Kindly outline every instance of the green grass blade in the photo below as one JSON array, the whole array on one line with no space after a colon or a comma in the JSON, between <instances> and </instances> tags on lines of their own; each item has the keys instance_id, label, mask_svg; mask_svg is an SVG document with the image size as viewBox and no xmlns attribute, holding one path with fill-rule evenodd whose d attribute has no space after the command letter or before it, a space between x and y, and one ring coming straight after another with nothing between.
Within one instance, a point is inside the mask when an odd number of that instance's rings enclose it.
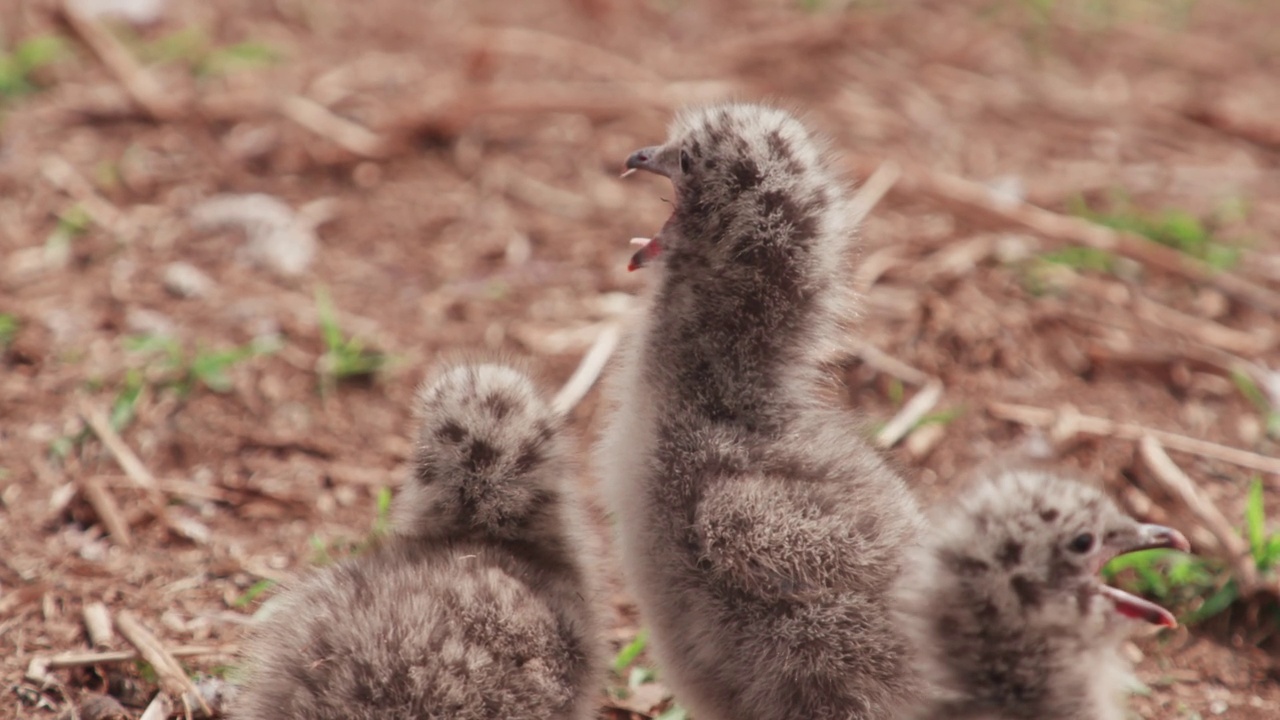
<instances>
[{"instance_id":1,"label":"green grass blade","mask_svg":"<svg viewBox=\"0 0 1280 720\"><path fill-rule=\"evenodd\" d=\"M615 673L621 675L626 668L643 652L647 645L648 632L647 629L641 629L634 639L620 650L613 662L613 669Z\"/></svg>"}]
</instances>

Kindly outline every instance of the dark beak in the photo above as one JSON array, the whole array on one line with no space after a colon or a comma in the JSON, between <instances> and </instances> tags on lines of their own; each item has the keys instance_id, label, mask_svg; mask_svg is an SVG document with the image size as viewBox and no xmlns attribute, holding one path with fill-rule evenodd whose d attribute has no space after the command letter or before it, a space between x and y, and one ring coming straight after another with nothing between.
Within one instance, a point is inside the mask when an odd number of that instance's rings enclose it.
<instances>
[{"instance_id":1,"label":"dark beak","mask_svg":"<svg viewBox=\"0 0 1280 720\"><path fill-rule=\"evenodd\" d=\"M645 170L668 178L672 178L672 172L670 167L671 155L664 146L651 146L635 151L626 160L622 177L626 177L636 170Z\"/></svg>"},{"instance_id":2,"label":"dark beak","mask_svg":"<svg viewBox=\"0 0 1280 720\"><path fill-rule=\"evenodd\" d=\"M1178 530L1150 523L1136 526L1136 532L1131 535L1126 532L1124 539L1115 543L1115 555L1122 555L1147 549L1166 548L1189 553L1190 545L1186 538ZM1099 592L1112 602L1117 612L1124 616L1159 626L1172 628L1177 626L1177 620L1169 611L1152 602L1111 586L1102 585Z\"/></svg>"}]
</instances>

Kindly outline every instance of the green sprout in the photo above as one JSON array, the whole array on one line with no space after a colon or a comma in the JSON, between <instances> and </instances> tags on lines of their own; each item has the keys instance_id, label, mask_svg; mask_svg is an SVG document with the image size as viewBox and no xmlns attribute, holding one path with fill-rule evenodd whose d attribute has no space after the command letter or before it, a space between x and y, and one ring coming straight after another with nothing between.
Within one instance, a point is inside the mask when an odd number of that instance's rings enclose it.
<instances>
[{"instance_id":1,"label":"green sprout","mask_svg":"<svg viewBox=\"0 0 1280 720\"><path fill-rule=\"evenodd\" d=\"M7 351L15 338L19 329L19 321L15 315L7 313L0 313L0 355Z\"/></svg>"},{"instance_id":2,"label":"green sprout","mask_svg":"<svg viewBox=\"0 0 1280 720\"><path fill-rule=\"evenodd\" d=\"M327 291L318 287L316 291L316 303L323 340L326 350L317 363L317 371L322 381L322 389L331 389L342 379L370 377L385 367L389 359L386 354L366 348L358 338L347 337L337 320L336 313Z\"/></svg>"},{"instance_id":3,"label":"green sprout","mask_svg":"<svg viewBox=\"0 0 1280 720\"><path fill-rule=\"evenodd\" d=\"M164 336L142 336L125 340L126 349L143 354L158 356L157 366L162 375L159 385L173 388L183 398L198 384L216 393L225 394L234 388L229 372L234 366L248 359L277 352L280 342L275 338L259 339L243 345L221 350L198 349L189 359L179 340Z\"/></svg>"},{"instance_id":4,"label":"green sprout","mask_svg":"<svg viewBox=\"0 0 1280 720\"><path fill-rule=\"evenodd\" d=\"M1126 202L1118 202L1116 209L1109 212L1095 211L1082 200L1077 200L1071 206L1073 213L1096 223L1121 231L1139 235L1198 259L1219 270L1229 269L1237 263L1240 257L1240 248L1219 242L1214 236L1213 229L1193 215L1185 211L1175 209L1153 214L1133 208Z\"/></svg>"},{"instance_id":5,"label":"green sprout","mask_svg":"<svg viewBox=\"0 0 1280 720\"><path fill-rule=\"evenodd\" d=\"M1200 623L1225 611L1241 598L1240 586L1228 566L1220 561L1163 549L1156 549L1127 554L1113 559L1104 569L1103 576L1109 581L1116 580L1129 591L1155 598L1167 606L1181 608L1180 620L1187 624ZM1255 478L1249 489L1246 502L1244 536L1248 540L1252 557L1260 574L1273 574L1280 563L1280 535L1267 533L1265 525L1266 518L1261 478Z\"/></svg>"},{"instance_id":6,"label":"green sprout","mask_svg":"<svg viewBox=\"0 0 1280 720\"><path fill-rule=\"evenodd\" d=\"M21 42L10 52L0 52L0 99L14 98L34 92L39 88L32 77L35 72L60 60L68 55L65 43L60 38L50 35L43 35L30 38Z\"/></svg>"},{"instance_id":7,"label":"green sprout","mask_svg":"<svg viewBox=\"0 0 1280 720\"><path fill-rule=\"evenodd\" d=\"M252 585L242 594L231 603L233 607L241 608L246 606L251 603L266 591L275 585L275 581L268 579L261 579Z\"/></svg>"}]
</instances>

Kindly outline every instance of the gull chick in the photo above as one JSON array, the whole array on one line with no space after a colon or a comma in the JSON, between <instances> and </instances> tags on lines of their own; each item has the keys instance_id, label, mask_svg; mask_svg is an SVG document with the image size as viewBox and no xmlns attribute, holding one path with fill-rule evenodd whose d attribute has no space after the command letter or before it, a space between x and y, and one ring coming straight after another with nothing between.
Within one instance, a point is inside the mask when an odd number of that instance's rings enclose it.
<instances>
[{"instance_id":1,"label":"gull chick","mask_svg":"<svg viewBox=\"0 0 1280 720\"><path fill-rule=\"evenodd\" d=\"M646 625L665 682L698 720L896 719L915 696L917 683L905 636L893 620L889 595L902 567L904 547L918 534L920 514L902 481L866 443L865 428L835 403L819 359L850 311L849 257L855 238L848 198L819 141L789 113L760 105L733 104L686 111L676 119L664 144L635 151L625 165L669 178L675 190L673 215L631 261L653 275L648 297L609 383L613 409L596 458L617 525L622 565Z\"/></svg>"},{"instance_id":2,"label":"gull chick","mask_svg":"<svg viewBox=\"0 0 1280 720\"><path fill-rule=\"evenodd\" d=\"M500 364L479 364L448 367L419 396L420 429L411 473L395 501L393 535L375 550L315 573L289 591L252 639L247 658L249 681L233 706L232 719L304 718L318 720L403 718L583 720L593 717L602 656L588 538L582 534L567 454L572 447L566 431L525 374Z\"/></svg>"},{"instance_id":3,"label":"gull chick","mask_svg":"<svg viewBox=\"0 0 1280 720\"><path fill-rule=\"evenodd\" d=\"M956 502L938 506L929 538L920 549L903 584L900 608L933 688L931 704L916 717L922 720L1032 720L1121 720L1124 716L1123 696L1130 671L1119 646L1140 622L1172 627L1177 623L1167 610L1099 581L1101 566L1117 555L1149 548L1189 549L1187 540L1174 529L1139 523L1122 512L1099 490L1060 475L1035 469L1009 468L981 480Z\"/></svg>"}]
</instances>

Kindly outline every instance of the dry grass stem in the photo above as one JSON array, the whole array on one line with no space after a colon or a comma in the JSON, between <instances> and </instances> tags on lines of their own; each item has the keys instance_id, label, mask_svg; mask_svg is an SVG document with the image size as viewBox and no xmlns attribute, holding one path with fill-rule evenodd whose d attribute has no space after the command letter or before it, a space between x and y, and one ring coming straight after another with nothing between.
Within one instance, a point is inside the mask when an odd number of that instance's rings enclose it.
<instances>
[{"instance_id":1,"label":"dry grass stem","mask_svg":"<svg viewBox=\"0 0 1280 720\"><path fill-rule=\"evenodd\" d=\"M861 224L874 208L893 187L901 177L901 167L894 161L885 161L879 165L869 178L863 183L850 203L849 210L853 223Z\"/></svg>"},{"instance_id":2,"label":"dry grass stem","mask_svg":"<svg viewBox=\"0 0 1280 720\"><path fill-rule=\"evenodd\" d=\"M280 104L280 111L292 121L312 132L331 141L338 146L360 157L376 159L386 157L390 149L387 141L376 133L363 126L334 114L326 108L312 100L294 94L283 99Z\"/></svg>"},{"instance_id":3,"label":"dry grass stem","mask_svg":"<svg viewBox=\"0 0 1280 720\"><path fill-rule=\"evenodd\" d=\"M134 239L134 232L127 222L123 213L114 205L99 195L93 187L70 163L57 155L49 155L42 160L40 168L44 178L72 198L93 223L127 241Z\"/></svg>"},{"instance_id":4,"label":"dry grass stem","mask_svg":"<svg viewBox=\"0 0 1280 720\"><path fill-rule=\"evenodd\" d=\"M1275 475L1280 475L1280 459L1266 456L1243 450L1174 433L1087 415L1078 415L1075 419L1077 431L1092 435L1137 441L1147 436L1151 436L1170 449L1221 461ZM992 401L987 407L990 414L995 418L1030 426L1043 428L1052 427L1060 414L1045 408Z\"/></svg>"},{"instance_id":5,"label":"dry grass stem","mask_svg":"<svg viewBox=\"0 0 1280 720\"><path fill-rule=\"evenodd\" d=\"M582 359L572 375L552 400L551 407L556 412L566 414L582 400L599 377L616 348L621 334L620 327L615 323L609 323L604 325L596 339Z\"/></svg>"},{"instance_id":6,"label":"dry grass stem","mask_svg":"<svg viewBox=\"0 0 1280 720\"><path fill-rule=\"evenodd\" d=\"M1248 544L1235 530L1232 524L1212 501L1199 491L1195 483L1168 455L1158 440L1147 434L1138 440L1138 452L1151 481L1159 485L1165 493L1179 503L1211 534L1215 541L1211 551L1230 564L1243 596L1249 596L1258 584L1258 573Z\"/></svg>"},{"instance_id":7,"label":"dry grass stem","mask_svg":"<svg viewBox=\"0 0 1280 720\"><path fill-rule=\"evenodd\" d=\"M134 546L129 526L113 496L100 478L89 476L78 478L77 484L85 499L90 505L106 530L115 542L122 547L129 548Z\"/></svg>"},{"instance_id":8,"label":"dry grass stem","mask_svg":"<svg viewBox=\"0 0 1280 720\"><path fill-rule=\"evenodd\" d=\"M931 376L893 357L867 342L857 338L850 338L847 342L848 351L873 368L910 384L922 386L934 380Z\"/></svg>"},{"instance_id":9,"label":"dry grass stem","mask_svg":"<svg viewBox=\"0 0 1280 720\"><path fill-rule=\"evenodd\" d=\"M1134 296L1133 305L1136 316L1153 324L1178 333L1210 347L1245 357L1256 357L1275 347L1278 338L1267 328L1250 331L1242 331L1227 327L1212 321L1188 315L1145 298Z\"/></svg>"},{"instance_id":10,"label":"dry grass stem","mask_svg":"<svg viewBox=\"0 0 1280 720\"><path fill-rule=\"evenodd\" d=\"M174 99L172 92L166 90L146 68L142 66L116 37L100 23L82 15L71 0L61 0L59 11L70 27L93 52L114 76L130 96L153 120L162 121L179 119L184 111L184 103Z\"/></svg>"},{"instance_id":11,"label":"dry grass stem","mask_svg":"<svg viewBox=\"0 0 1280 720\"><path fill-rule=\"evenodd\" d=\"M189 693L198 699L205 713L209 715L209 710L204 704L194 685L187 676L184 669L158 639L129 612L125 611L120 613L117 619L117 627L122 637L137 649L141 658L151 664L157 675L162 692L174 697L183 697Z\"/></svg>"},{"instance_id":12,"label":"dry grass stem","mask_svg":"<svg viewBox=\"0 0 1280 720\"><path fill-rule=\"evenodd\" d=\"M943 172L913 166L897 186L903 194L922 193L954 205L958 205L1030 230L1048 239L1119 253L1152 267L1212 286L1231 296L1273 313L1280 313L1280 293L1228 272L1220 271L1193 257L1135 234L1122 232L1078 218L1059 214L1017 200L995 196L988 188L978 183Z\"/></svg>"},{"instance_id":13,"label":"dry grass stem","mask_svg":"<svg viewBox=\"0 0 1280 720\"><path fill-rule=\"evenodd\" d=\"M114 635L114 630L109 611L103 602L95 601L87 604L83 607L82 615L90 643L95 648L104 648L110 645Z\"/></svg>"},{"instance_id":14,"label":"dry grass stem","mask_svg":"<svg viewBox=\"0 0 1280 720\"><path fill-rule=\"evenodd\" d=\"M41 659L45 667L52 669L83 667L101 664L128 662L145 658L136 650L116 651L69 652L51 656L42 656ZM170 649L169 654L174 657L231 656L237 652L237 647L233 645L222 645L220 646L178 646Z\"/></svg>"},{"instance_id":15,"label":"dry grass stem","mask_svg":"<svg viewBox=\"0 0 1280 720\"><path fill-rule=\"evenodd\" d=\"M158 489L158 482L137 456L112 427L105 412L99 407L85 403L80 406L79 414L135 486L149 493L155 493Z\"/></svg>"},{"instance_id":16,"label":"dry grass stem","mask_svg":"<svg viewBox=\"0 0 1280 720\"><path fill-rule=\"evenodd\" d=\"M944 388L941 382L936 379L932 379L923 386L876 435L875 440L878 447L885 449L892 447L918 425L921 419L933 409L941 398Z\"/></svg>"}]
</instances>

